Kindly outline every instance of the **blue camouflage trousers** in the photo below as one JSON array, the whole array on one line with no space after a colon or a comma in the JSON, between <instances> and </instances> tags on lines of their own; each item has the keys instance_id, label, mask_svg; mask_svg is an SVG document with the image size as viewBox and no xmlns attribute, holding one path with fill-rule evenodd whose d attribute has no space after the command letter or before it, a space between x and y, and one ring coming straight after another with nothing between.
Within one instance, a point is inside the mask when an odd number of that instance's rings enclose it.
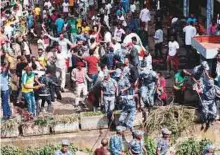
<instances>
[{"instance_id":1,"label":"blue camouflage trousers","mask_svg":"<svg viewBox=\"0 0 220 155\"><path fill-rule=\"evenodd\" d=\"M140 89L140 96L142 100L145 105L145 106L150 107L152 107L154 104L155 88L155 83L151 83L146 86L142 86ZM140 105L143 107L144 107L144 105Z\"/></svg>"},{"instance_id":2,"label":"blue camouflage trousers","mask_svg":"<svg viewBox=\"0 0 220 155\"><path fill-rule=\"evenodd\" d=\"M119 122L121 125L125 125L127 127L132 131L133 131L133 124L135 119L136 113L136 109L134 108L127 109L127 107L125 111L125 109L121 111L121 114L119 118Z\"/></svg>"},{"instance_id":3,"label":"blue camouflage trousers","mask_svg":"<svg viewBox=\"0 0 220 155\"><path fill-rule=\"evenodd\" d=\"M214 120L216 116L217 112L217 109L215 101L211 100L212 101L203 100L202 103L202 119L203 123L206 123L210 121L210 120Z\"/></svg>"},{"instance_id":4,"label":"blue camouflage trousers","mask_svg":"<svg viewBox=\"0 0 220 155\"><path fill-rule=\"evenodd\" d=\"M113 111L115 108L115 96L110 97L106 96L103 96L103 100L104 104L103 102L104 106L103 104L104 108L104 111L109 120L111 120L111 118Z\"/></svg>"}]
</instances>

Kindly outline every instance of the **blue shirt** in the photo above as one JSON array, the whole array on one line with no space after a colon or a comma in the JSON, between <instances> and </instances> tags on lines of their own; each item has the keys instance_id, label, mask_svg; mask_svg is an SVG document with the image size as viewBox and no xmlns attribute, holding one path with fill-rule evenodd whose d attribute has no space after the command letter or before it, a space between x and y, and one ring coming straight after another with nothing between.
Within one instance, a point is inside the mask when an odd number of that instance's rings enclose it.
<instances>
[{"instance_id":1,"label":"blue shirt","mask_svg":"<svg viewBox=\"0 0 220 155\"><path fill-rule=\"evenodd\" d=\"M110 140L110 151L112 155L120 155L121 152L123 152L123 147L124 149L122 136L118 135L115 135L111 137Z\"/></svg>"},{"instance_id":2,"label":"blue shirt","mask_svg":"<svg viewBox=\"0 0 220 155\"><path fill-rule=\"evenodd\" d=\"M113 52L109 52L105 55L107 59L107 67L111 69L112 66L113 68L114 64L114 53Z\"/></svg>"},{"instance_id":3,"label":"blue shirt","mask_svg":"<svg viewBox=\"0 0 220 155\"><path fill-rule=\"evenodd\" d=\"M142 149L143 145L142 147L143 144L141 143L143 142L136 139L133 139L129 144L129 146L133 154L140 155L142 155L143 154Z\"/></svg>"},{"instance_id":4,"label":"blue shirt","mask_svg":"<svg viewBox=\"0 0 220 155\"><path fill-rule=\"evenodd\" d=\"M1 91L5 91L9 90L8 81L8 73L6 72L4 72L0 74L1 82Z\"/></svg>"},{"instance_id":5,"label":"blue shirt","mask_svg":"<svg viewBox=\"0 0 220 155\"><path fill-rule=\"evenodd\" d=\"M57 28L57 33L58 33L62 32L64 25L64 20L62 18L58 18L55 23Z\"/></svg>"},{"instance_id":6,"label":"blue shirt","mask_svg":"<svg viewBox=\"0 0 220 155\"><path fill-rule=\"evenodd\" d=\"M33 15L29 15L27 18L28 27L29 29L33 27L34 23L34 19Z\"/></svg>"},{"instance_id":7,"label":"blue shirt","mask_svg":"<svg viewBox=\"0 0 220 155\"><path fill-rule=\"evenodd\" d=\"M127 77L125 76L122 77L124 78L119 79L118 84L118 89L121 94L121 90L127 88L131 86L131 85ZM125 91L123 94L127 94Z\"/></svg>"},{"instance_id":8,"label":"blue shirt","mask_svg":"<svg viewBox=\"0 0 220 155\"><path fill-rule=\"evenodd\" d=\"M117 87L117 83L114 79L110 78L109 80L103 80L101 84L101 90L102 90L104 95L114 95Z\"/></svg>"},{"instance_id":9,"label":"blue shirt","mask_svg":"<svg viewBox=\"0 0 220 155\"><path fill-rule=\"evenodd\" d=\"M195 17L193 18L189 17L187 20L188 25L190 22L193 22L194 25L197 21Z\"/></svg>"},{"instance_id":10,"label":"blue shirt","mask_svg":"<svg viewBox=\"0 0 220 155\"><path fill-rule=\"evenodd\" d=\"M157 149L159 149L161 155L165 155L168 151L169 147L169 141L162 138L159 138L157 142Z\"/></svg>"},{"instance_id":11,"label":"blue shirt","mask_svg":"<svg viewBox=\"0 0 220 155\"><path fill-rule=\"evenodd\" d=\"M136 32L138 30L139 26L139 22L137 18L133 18L133 20L132 18L129 24L128 23L128 27L131 31L132 30Z\"/></svg>"}]
</instances>

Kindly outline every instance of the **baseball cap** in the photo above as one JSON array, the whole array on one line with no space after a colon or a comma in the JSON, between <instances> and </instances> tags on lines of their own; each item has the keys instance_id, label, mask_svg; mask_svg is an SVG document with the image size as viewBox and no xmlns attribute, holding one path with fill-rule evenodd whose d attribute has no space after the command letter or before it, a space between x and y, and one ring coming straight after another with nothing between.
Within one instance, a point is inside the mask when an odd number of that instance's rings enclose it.
<instances>
[{"instance_id":1,"label":"baseball cap","mask_svg":"<svg viewBox=\"0 0 220 155\"><path fill-rule=\"evenodd\" d=\"M117 68L119 69L116 69L115 73L115 77L120 77L122 73L121 69Z\"/></svg>"},{"instance_id":2,"label":"baseball cap","mask_svg":"<svg viewBox=\"0 0 220 155\"><path fill-rule=\"evenodd\" d=\"M84 63L80 61L76 63L76 66L83 67L84 65Z\"/></svg>"},{"instance_id":3,"label":"baseball cap","mask_svg":"<svg viewBox=\"0 0 220 155\"><path fill-rule=\"evenodd\" d=\"M71 145L70 144L69 140L65 139L63 140L62 141L62 145L67 146Z\"/></svg>"},{"instance_id":4,"label":"baseball cap","mask_svg":"<svg viewBox=\"0 0 220 155\"><path fill-rule=\"evenodd\" d=\"M122 132L126 130L126 127L122 126L117 126L116 129L117 132Z\"/></svg>"},{"instance_id":5,"label":"baseball cap","mask_svg":"<svg viewBox=\"0 0 220 155\"><path fill-rule=\"evenodd\" d=\"M144 132L140 130L136 130L135 132L134 130L134 135L137 136L143 136L144 134Z\"/></svg>"},{"instance_id":6,"label":"baseball cap","mask_svg":"<svg viewBox=\"0 0 220 155\"><path fill-rule=\"evenodd\" d=\"M205 70L209 70L209 66L207 62L208 61L203 61L201 64L201 65Z\"/></svg>"},{"instance_id":7,"label":"baseball cap","mask_svg":"<svg viewBox=\"0 0 220 155\"><path fill-rule=\"evenodd\" d=\"M162 134L169 135L172 133L171 131L166 128L164 128L160 131L162 131Z\"/></svg>"}]
</instances>

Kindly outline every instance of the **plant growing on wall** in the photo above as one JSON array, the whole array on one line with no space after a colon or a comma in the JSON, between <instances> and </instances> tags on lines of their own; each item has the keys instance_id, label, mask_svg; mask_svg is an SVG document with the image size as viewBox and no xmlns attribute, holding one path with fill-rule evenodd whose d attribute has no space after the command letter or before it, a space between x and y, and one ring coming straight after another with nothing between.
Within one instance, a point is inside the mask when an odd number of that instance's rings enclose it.
<instances>
[{"instance_id":1,"label":"plant growing on wall","mask_svg":"<svg viewBox=\"0 0 220 155\"><path fill-rule=\"evenodd\" d=\"M1 134L3 135L7 133L13 132L14 130L18 128L18 123L16 119L10 119L6 121L2 121L1 124Z\"/></svg>"},{"instance_id":2,"label":"plant growing on wall","mask_svg":"<svg viewBox=\"0 0 220 155\"><path fill-rule=\"evenodd\" d=\"M35 121L34 119L34 124L41 127L45 127L51 125L53 121L53 117L51 116L39 116Z\"/></svg>"},{"instance_id":3,"label":"plant growing on wall","mask_svg":"<svg viewBox=\"0 0 220 155\"><path fill-rule=\"evenodd\" d=\"M53 118L53 123L54 125L59 124L69 124L73 123L77 121L79 116L75 114L71 114L73 115L55 115Z\"/></svg>"},{"instance_id":4,"label":"plant growing on wall","mask_svg":"<svg viewBox=\"0 0 220 155\"><path fill-rule=\"evenodd\" d=\"M12 146L4 146L1 148L1 152L0 154L3 155L53 155L55 151L59 150L60 148L61 150L61 145L59 144L55 144L53 145L45 145L44 147L32 148L30 147L24 150L21 150L16 147ZM69 148L70 151L74 153L75 152L79 150L78 148L71 144L68 148Z\"/></svg>"},{"instance_id":5,"label":"plant growing on wall","mask_svg":"<svg viewBox=\"0 0 220 155\"><path fill-rule=\"evenodd\" d=\"M103 112L99 111L94 112L92 111L90 112L82 112L81 115L84 116L88 116L86 117L91 116L96 116L103 115Z\"/></svg>"}]
</instances>

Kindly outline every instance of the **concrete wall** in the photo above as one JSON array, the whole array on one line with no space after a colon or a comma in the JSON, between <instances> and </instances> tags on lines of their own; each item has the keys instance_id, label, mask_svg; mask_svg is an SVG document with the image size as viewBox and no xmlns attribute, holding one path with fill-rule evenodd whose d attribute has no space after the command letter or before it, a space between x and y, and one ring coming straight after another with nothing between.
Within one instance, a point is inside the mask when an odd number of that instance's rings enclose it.
<instances>
[{"instance_id":1,"label":"concrete wall","mask_svg":"<svg viewBox=\"0 0 220 155\"><path fill-rule=\"evenodd\" d=\"M39 147L43 146L47 144L55 144L59 143L62 139L69 139L74 145L74 146L78 147L82 149L94 149L100 146L100 140L106 136L108 138L116 133L113 131L108 132L107 128L102 130L80 131L81 132L73 133L62 134L50 135L37 136L27 137L23 137L13 138L1 139L1 142L2 146L7 145L13 145L18 147L22 149L29 147ZM186 139L186 138L193 137L197 139L201 139L206 138L211 140L215 145L220 147L220 124L216 123L216 124L210 127L207 131L201 130L201 125L194 125L190 127L185 131L182 133L182 137L180 137L178 141L182 141ZM129 131L125 133L126 140L129 141L131 140L131 135Z\"/></svg>"}]
</instances>

